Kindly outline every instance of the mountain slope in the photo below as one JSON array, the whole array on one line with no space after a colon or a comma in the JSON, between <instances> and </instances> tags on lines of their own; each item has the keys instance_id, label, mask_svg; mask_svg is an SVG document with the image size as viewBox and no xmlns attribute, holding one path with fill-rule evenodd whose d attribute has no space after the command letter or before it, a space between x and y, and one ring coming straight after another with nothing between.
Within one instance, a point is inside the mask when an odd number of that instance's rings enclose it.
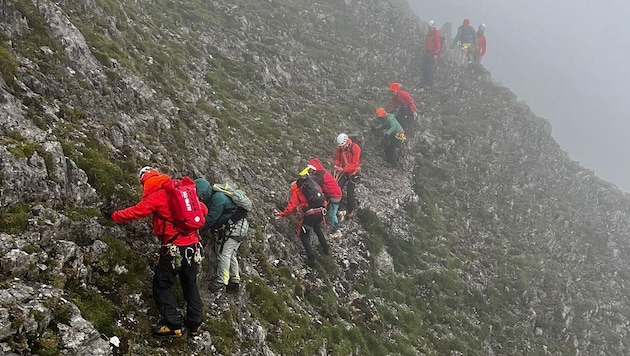
<instances>
[{"instance_id":1,"label":"mountain slope","mask_svg":"<svg viewBox=\"0 0 630 356\"><path fill-rule=\"evenodd\" d=\"M569 159L552 138L549 124L492 79L483 67L458 68L446 52L441 59L435 90L417 91L424 24L400 1L223 1L64 1L39 1L4 1L2 12L0 155L0 267L1 273L0 345L6 353L111 354L375 354L627 354L627 275L629 197ZM151 269L157 247L145 221L117 227L99 217L99 207L106 202L122 207L138 201L137 168L153 163L177 175L205 176L212 181L233 181L256 200L252 235L241 248L245 290L235 297L208 293L210 263L205 263L200 279L206 316L202 337L165 343L148 338L150 326L158 322L150 294ZM363 180L357 191L362 208L358 218L344 223L345 237L332 241L332 257L319 257L317 269L304 267L294 221L273 219L270 211L286 202L289 183L310 157L319 157L330 165L337 133L350 130L364 134ZM385 169L376 134L368 129L375 107L388 103L386 86L396 80L412 91L421 113L416 132L407 144L402 170ZM116 347L104 340L115 336L121 339Z\"/></svg>"}]
</instances>

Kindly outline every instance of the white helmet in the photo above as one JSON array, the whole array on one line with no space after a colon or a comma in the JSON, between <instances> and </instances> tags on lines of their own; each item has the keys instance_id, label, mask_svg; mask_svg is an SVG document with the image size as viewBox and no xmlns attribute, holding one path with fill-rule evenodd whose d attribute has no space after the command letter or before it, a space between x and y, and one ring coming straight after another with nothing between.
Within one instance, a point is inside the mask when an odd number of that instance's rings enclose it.
<instances>
[{"instance_id":1,"label":"white helmet","mask_svg":"<svg viewBox=\"0 0 630 356\"><path fill-rule=\"evenodd\" d=\"M142 180L142 178L144 174L153 170L155 170L156 169L150 166L145 166L141 168L138 173L138 180Z\"/></svg>"},{"instance_id":2,"label":"white helmet","mask_svg":"<svg viewBox=\"0 0 630 356\"><path fill-rule=\"evenodd\" d=\"M340 133L337 138L337 142L339 146L343 146L347 143L348 139L348 135L344 133Z\"/></svg>"},{"instance_id":3,"label":"white helmet","mask_svg":"<svg viewBox=\"0 0 630 356\"><path fill-rule=\"evenodd\" d=\"M485 23L481 23L479 27L481 30L485 30L486 29L486 25Z\"/></svg>"},{"instance_id":4,"label":"white helmet","mask_svg":"<svg viewBox=\"0 0 630 356\"><path fill-rule=\"evenodd\" d=\"M437 27L435 26L435 22L434 20L430 20L428 23L428 26L432 28L433 28Z\"/></svg>"}]
</instances>

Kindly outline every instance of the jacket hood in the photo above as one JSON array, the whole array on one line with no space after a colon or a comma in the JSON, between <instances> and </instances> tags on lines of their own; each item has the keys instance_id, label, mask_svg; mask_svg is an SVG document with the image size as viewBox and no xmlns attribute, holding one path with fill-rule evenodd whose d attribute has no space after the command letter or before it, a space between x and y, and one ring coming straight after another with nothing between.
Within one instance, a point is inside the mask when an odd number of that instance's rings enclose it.
<instances>
[{"instance_id":1,"label":"jacket hood","mask_svg":"<svg viewBox=\"0 0 630 356\"><path fill-rule=\"evenodd\" d=\"M314 167L316 171L323 171L324 169L323 165L322 164L318 158L314 158L309 161L308 160L308 165L312 166Z\"/></svg>"},{"instance_id":2,"label":"jacket hood","mask_svg":"<svg viewBox=\"0 0 630 356\"><path fill-rule=\"evenodd\" d=\"M143 185L143 191L142 196L144 197L156 191L162 187L166 182L170 181L170 177L165 174L158 174L160 175L153 176L146 179Z\"/></svg>"},{"instance_id":3,"label":"jacket hood","mask_svg":"<svg viewBox=\"0 0 630 356\"><path fill-rule=\"evenodd\" d=\"M212 195L213 191L213 190L210 183L204 178L199 178L195 180L195 182L197 194L201 200L207 199L208 198Z\"/></svg>"}]
</instances>

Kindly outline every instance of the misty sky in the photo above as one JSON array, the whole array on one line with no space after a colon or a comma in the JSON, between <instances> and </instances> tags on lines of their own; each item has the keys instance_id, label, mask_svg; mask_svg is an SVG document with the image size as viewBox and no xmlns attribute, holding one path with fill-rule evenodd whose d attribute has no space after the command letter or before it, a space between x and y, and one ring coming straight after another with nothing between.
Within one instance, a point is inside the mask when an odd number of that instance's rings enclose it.
<instances>
[{"instance_id":1,"label":"misty sky","mask_svg":"<svg viewBox=\"0 0 630 356\"><path fill-rule=\"evenodd\" d=\"M630 84L630 1L626 0L451 0L408 0L415 12L425 21L434 19L440 28L444 22L452 22L454 36L464 17L469 17L475 30L482 21L487 27L488 51L482 62L495 79L509 88L528 104L536 115L547 119L553 125L553 136L566 152L583 166L594 170L598 176L617 185L622 190L630 193L630 117L630 99L627 95Z\"/></svg>"}]
</instances>

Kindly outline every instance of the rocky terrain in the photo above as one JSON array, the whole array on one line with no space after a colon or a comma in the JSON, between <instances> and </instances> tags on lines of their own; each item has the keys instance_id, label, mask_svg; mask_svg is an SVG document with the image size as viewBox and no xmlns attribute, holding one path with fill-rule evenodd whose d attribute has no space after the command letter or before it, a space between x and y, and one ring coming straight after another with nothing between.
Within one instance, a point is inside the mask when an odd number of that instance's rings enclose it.
<instances>
[{"instance_id":1,"label":"rocky terrain","mask_svg":"<svg viewBox=\"0 0 630 356\"><path fill-rule=\"evenodd\" d=\"M435 89L421 90L420 60L426 25L403 1L339 0L200 1L10 0L0 3L0 333L0 352L9 355L386 355L625 355L629 353L628 247L630 197L569 158L552 138L550 124L531 110L480 65L456 66L448 50L440 58ZM205 236L206 258L200 277L205 317L202 336L163 341L150 338L150 329L159 322L151 296L150 280L158 246L146 220L116 227L99 214L105 203L125 208L139 200L138 167L153 164L177 176L207 177L211 182L229 182L247 191L256 204L250 235L240 250L244 286L237 296L209 293L212 242ZM317 268L305 267L293 219L274 219L271 212L287 203L289 184L312 156L330 165L338 132L354 132L363 135L363 176L357 192L362 207L356 218L343 222L344 237L331 241L332 256L319 255ZM387 87L398 80L415 97L420 116L404 150L402 167L392 170L383 163L378 134L369 130L375 107L389 103Z\"/></svg>"}]
</instances>

